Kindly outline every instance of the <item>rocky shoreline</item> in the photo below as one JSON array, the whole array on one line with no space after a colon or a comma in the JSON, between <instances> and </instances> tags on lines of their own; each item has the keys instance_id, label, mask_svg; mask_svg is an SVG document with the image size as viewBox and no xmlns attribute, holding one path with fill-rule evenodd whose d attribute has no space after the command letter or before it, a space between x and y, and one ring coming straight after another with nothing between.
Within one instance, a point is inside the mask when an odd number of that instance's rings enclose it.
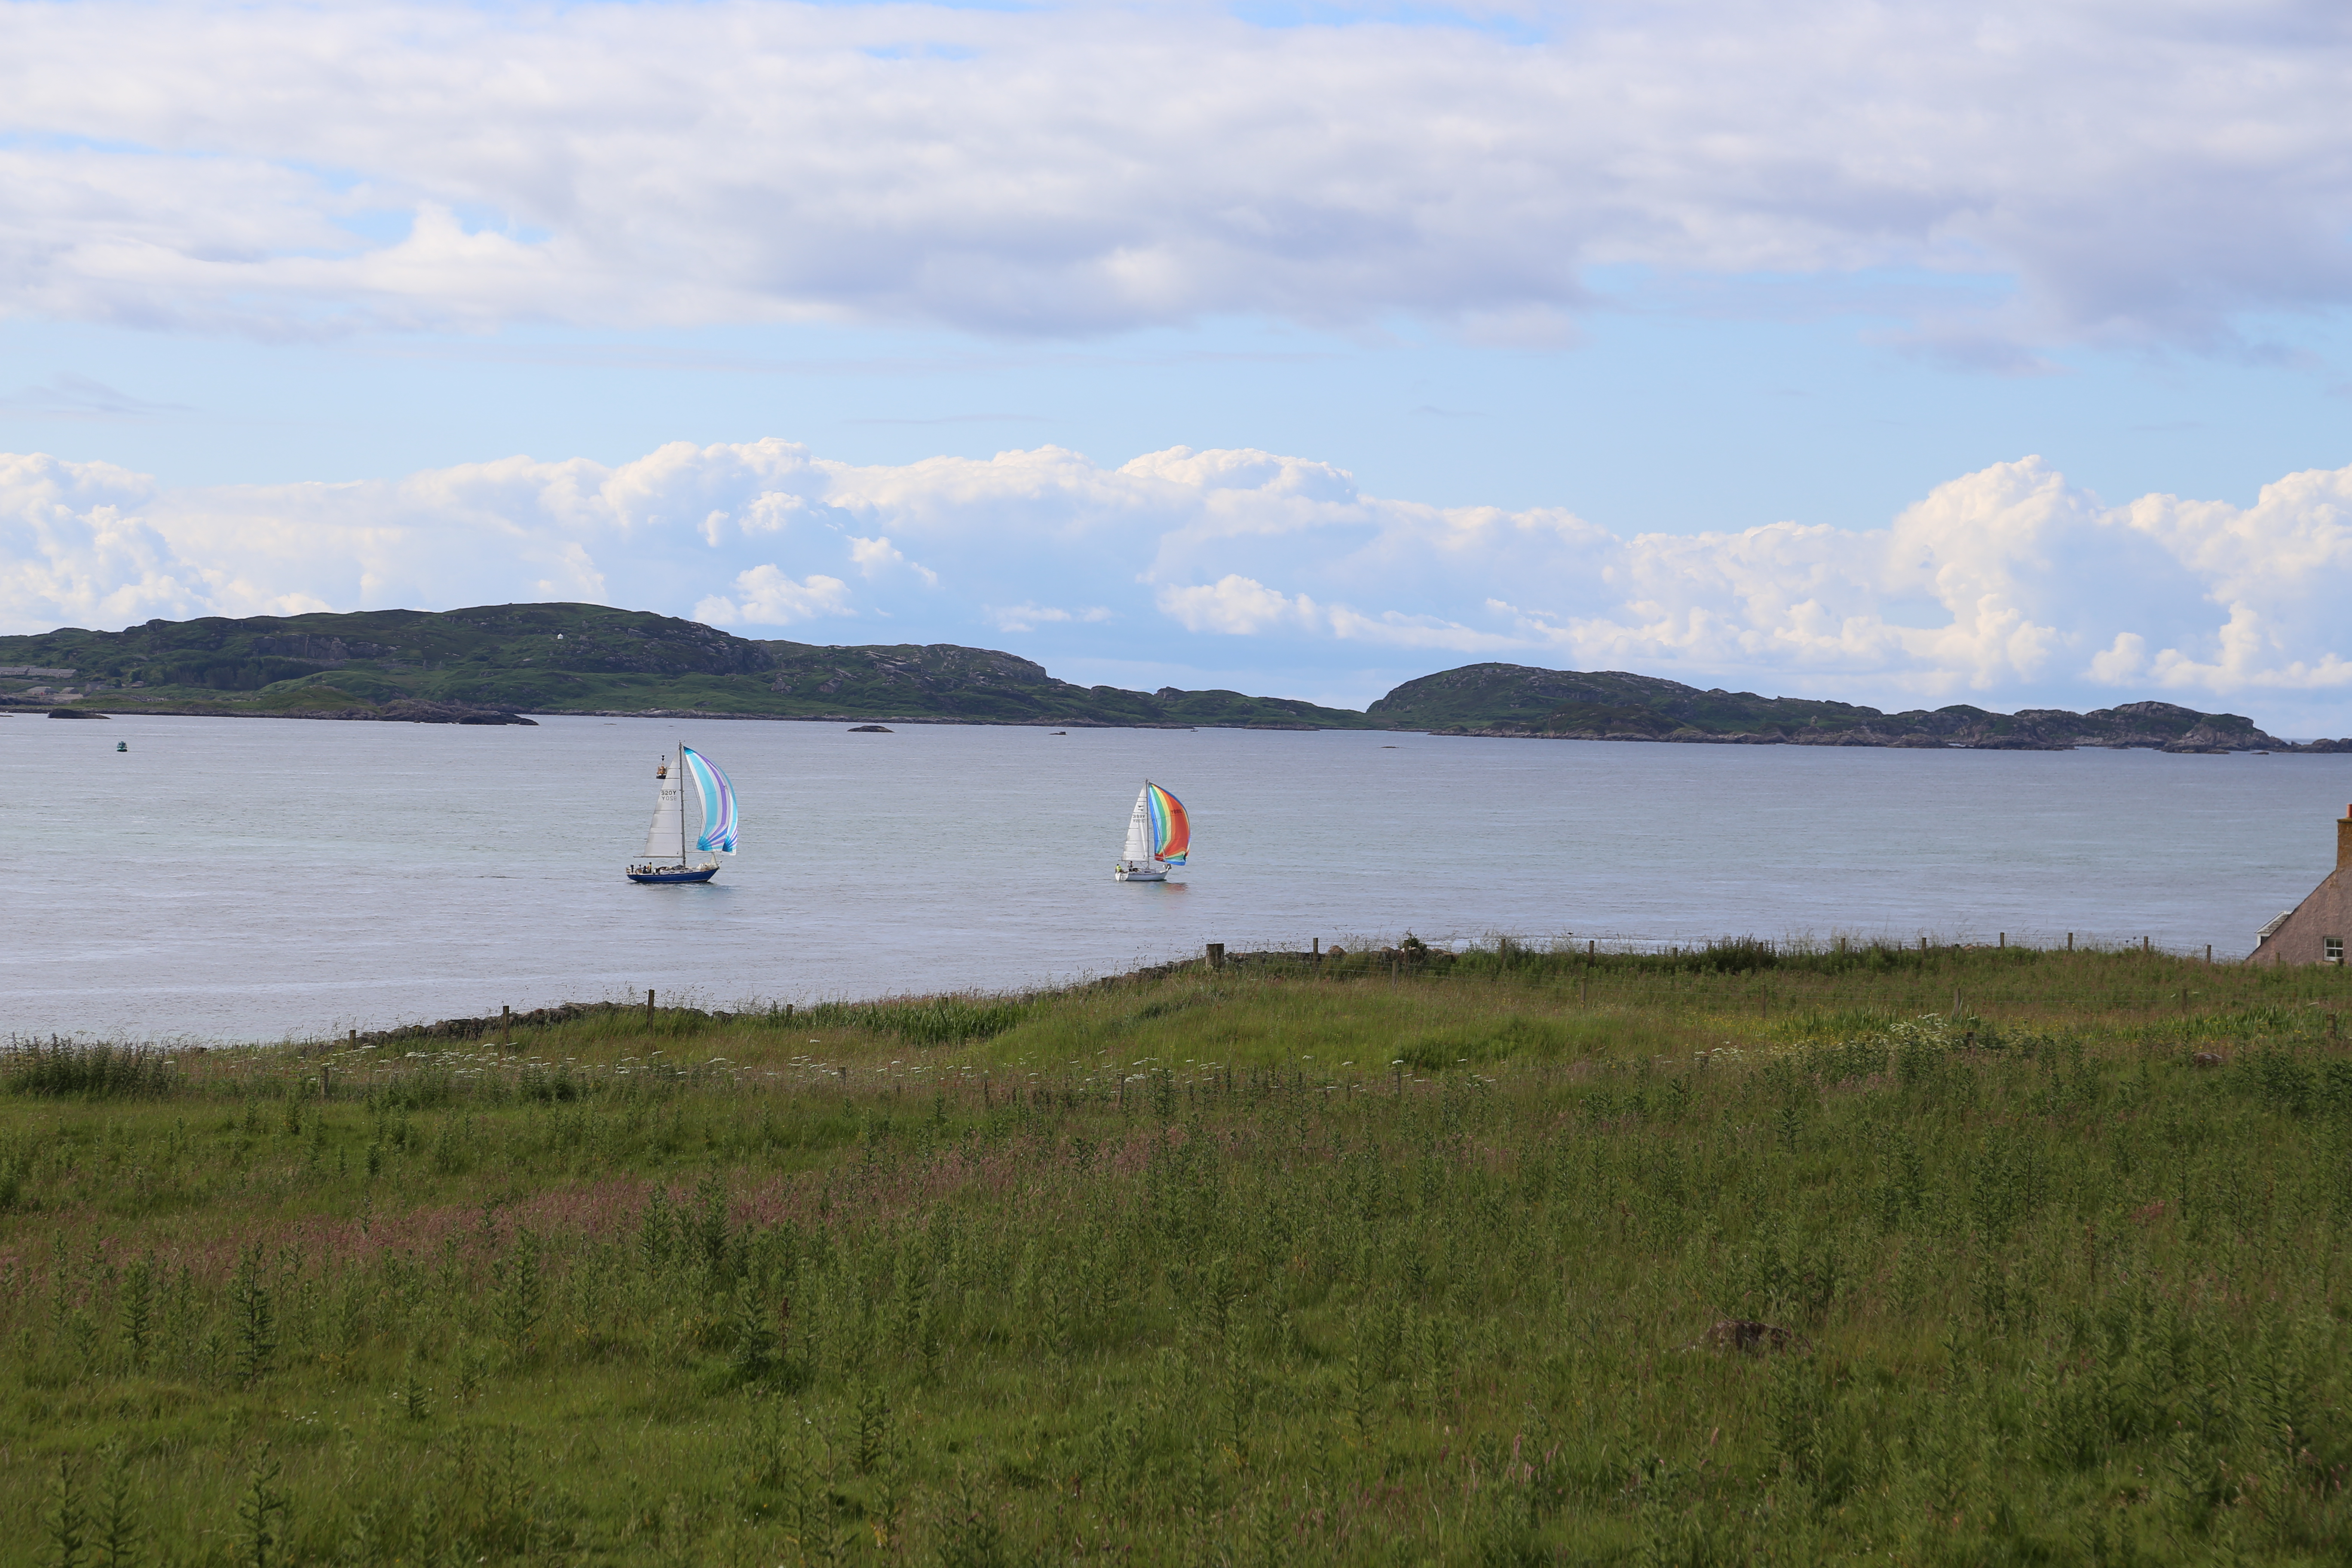
<instances>
[{"instance_id":1,"label":"rocky shoreline","mask_svg":"<svg viewBox=\"0 0 2352 1568\"><path fill-rule=\"evenodd\" d=\"M1691 730L1658 733L1594 730L1539 731L1514 727L1455 728L1425 731L1439 735L1495 738L1730 745L1782 745L1897 749L1958 749L2000 751L2069 751L2080 749L2152 750L2176 754L2352 753L2352 738L2294 742L2263 736L2252 741L2239 736L2213 739L2150 737L2122 739L2084 737L2076 739L1950 738L1919 734L1877 735L1865 729L1831 732L1749 732L1718 733Z\"/></svg>"},{"instance_id":2,"label":"rocky shoreline","mask_svg":"<svg viewBox=\"0 0 2352 1568\"><path fill-rule=\"evenodd\" d=\"M257 705L109 702L56 709L0 700L0 712L43 713L51 718L106 718L115 714L369 721L535 726L537 721L509 710L489 706L415 699L399 699L380 706L340 708L264 708Z\"/></svg>"},{"instance_id":3,"label":"rocky shoreline","mask_svg":"<svg viewBox=\"0 0 2352 1568\"><path fill-rule=\"evenodd\" d=\"M1087 729L1138 729L1186 731L1207 728L1234 728L1316 730L1318 725L1205 725L1141 721L1129 722L1086 718L1046 719L1043 718L997 719L970 716L910 715L883 713L784 714L665 708L624 710L582 710L541 709L537 711L554 716L570 717L690 719L698 721L761 721L856 724L955 725L1009 728Z\"/></svg>"},{"instance_id":4,"label":"rocky shoreline","mask_svg":"<svg viewBox=\"0 0 2352 1568\"><path fill-rule=\"evenodd\" d=\"M2352 739L2292 742L2266 733L2243 716L2205 713L2161 701L2144 701L2081 713L2062 710L2024 710L2006 716L1963 705L1889 714L1868 709L1804 703L1805 711L1766 717L1763 721L1696 723L1669 709L1605 710L1569 705L1539 718L1433 727L1429 732L1500 738L1533 738L1710 744L1988 750L1991 751L2151 750L2178 754L2331 752L2352 751ZM1718 710L1739 702L1746 694L1705 693L1702 697L1731 700L1715 704ZM1797 708L1785 700L1747 699L1756 706Z\"/></svg>"}]
</instances>

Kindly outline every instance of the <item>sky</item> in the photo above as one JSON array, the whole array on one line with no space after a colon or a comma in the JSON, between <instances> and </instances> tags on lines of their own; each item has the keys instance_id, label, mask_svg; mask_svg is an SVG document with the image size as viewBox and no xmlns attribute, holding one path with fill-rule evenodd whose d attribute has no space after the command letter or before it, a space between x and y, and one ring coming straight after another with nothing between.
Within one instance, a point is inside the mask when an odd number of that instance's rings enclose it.
<instances>
[{"instance_id":1,"label":"sky","mask_svg":"<svg viewBox=\"0 0 2352 1568\"><path fill-rule=\"evenodd\" d=\"M1359 707L1407 678L1477 660L1637 671L1737 689L1905 706L2093 707L2150 698L2249 714L2282 735L2352 734L2352 11L2280 0L1379 5L26 4L0 0L0 632L219 616L585 598L807 643L956 642L1012 649L1083 682L1217 687Z\"/></svg>"}]
</instances>

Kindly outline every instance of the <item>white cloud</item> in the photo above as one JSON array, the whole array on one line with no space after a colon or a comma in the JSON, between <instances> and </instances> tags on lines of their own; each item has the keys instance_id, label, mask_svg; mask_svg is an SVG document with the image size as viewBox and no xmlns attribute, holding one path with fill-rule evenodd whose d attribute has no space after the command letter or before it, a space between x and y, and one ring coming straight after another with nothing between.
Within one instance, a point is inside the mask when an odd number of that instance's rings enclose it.
<instances>
[{"instance_id":1,"label":"white cloud","mask_svg":"<svg viewBox=\"0 0 2352 1568\"><path fill-rule=\"evenodd\" d=\"M1114 618L1108 606L1095 606L1076 611L1029 603L1012 606L984 606L982 613L985 622L1000 632L1023 633L1034 631L1039 626L1076 623L1099 623Z\"/></svg>"},{"instance_id":2,"label":"white cloud","mask_svg":"<svg viewBox=\"0 0 2352 1568\"><path fill-rule=\"evenodd\" d=\"M1155 597L1159 609L1191 631L1250 636L1286 630L1316 631L1327 628L1328 620L1321 609L1305 594L1290 599L1254 579L1231 573L1213 584L1191 586L1164 585Z\"/></svg>"},{"instance_id":3,"label":"white cloud","mask_svg":"<svg viewBox=\"0 0 2352 1568\"><path fill-rule=\"evenodd\" d=\"M803 498L790 493L771 491L761 494L740 512L740 526L745 535L782 532L796 516L807 514L809 509ZM714 517L725 515L714 512Z\"/></svg>"},{"instance_id":4,"label":"white cloud","mask_svg":"<svg viewBox=\"0 0 2352 1568\"><path fill-rule=\"evenodd\" d=\"M714 625L728 626L748 623L765 626L786 626L806 620L853 616L846 583L820 574L797 582L772 564L763 564L738 574L732 598L716 595L704 598L695 605L694 618Z\"/></svg>"},{"instance_id":5,"label":"white cloud","mask_svg":"<svg viewBox=\"0 0 2352 1568\"><path fill-rule=\"evenodd\" d=\"M714 5L12 5L0 61L0 300L45 316L296 335L348 326L444 327L545 320L607 325L847 318L943 322L994 332L1084 332L1243 311L1337 323L1419 312L1485 342L1565 342L1598 267L1701 276L1855 276L1906 268L2019 279L1988 310L1968 288L1914 316L1916 342L1986 365L2031 366L2035 343L2071 339L2218 343L2237 313L2344 303L2352 294L2352 172L2339 106L2352 40L2326 0L2224 7L2186 0L1995 0L1970 7L1862 0L1540 0L1511 9L1525 42L1464 19L1258 27L1203 5L823 6L764 0Z\"/></svg>"},{"instance_id":6,"label":"white cloud","mask_svg":"<svg viewBox=\"0 0 2352 1568\"><path fill-rule=\"evenodd\" d=\"M62 623L102 629L158 616L173 618L201 613L210 596L202 577L174 557L169 544L136 515L153 497L152 482L107 464L73 464L47 457L0 455L0 623L44 629Z\"/></svg>"},{"instance_id":7,"label":"white cloud","mask_svg":"<svg viewBox=\"0 0 2352 1568\"><path fill-rule=\"evenodd\" d=\"M1260 661L1373 680L1367 658L1399 679L1474 658L1636 671L1868 701L2080 706L2153 695L2278 714L2273 725L2352 731L2352 468L2287 475L2246 507L2157 495L2110 507L2031 457L1947 481L1875 531L1787 522L1696 535L1621 535L1559 509L1446 508L1363 494L1343 470L1265 452L1168 450L1108 468L1056 447L882 467L844 464L775 441L668 446L623 465L510 458L360 483L167 489L120 468L44 457L0 458L0 630L127 624L149 617L589 598L749 627L887 616L925 640L982 641L1018 634L1033 655L1231 667L1242 644Z\"/></svg>"},{"instance_id":8,"label":"white cloud","mask_svg":"<svg viewBox=\"0 0 2352 1568\"><path fill-rule=\"evenodd\" d=\"M152 401L124 392L92 378L68 372L57 374L47 385L24 387L12 394L0 394L0 413L26 413L79 420L122 420L190 412L186 405Z\"/></svg>"},{"instance_id":9,"label":"white cloud","mask_svg":"<svg viewBox=\"0 0 2352 1568\"><path fill-rule=\"evenodd\" d=\"M2094 656L2086 671L2092 679L2107 685L2120 685L2137 678L2147 666L2146 638L2137 633L2116 633L2110 646Z\"/></svg>"},{"instance_id":10,"label":"white cloud","mask_svg":"<svg viewBox=\"0 0 2352 1568\"><path fill-rule=\"evenodd\" d=\"M912 574L928 586L937 587L939 574L920 563L912 562L894 546L887 535L871 539L853 536L849 540L851 558L869 581L884 576L895 570L903 570Z\"/></svg>"}]
</instances>

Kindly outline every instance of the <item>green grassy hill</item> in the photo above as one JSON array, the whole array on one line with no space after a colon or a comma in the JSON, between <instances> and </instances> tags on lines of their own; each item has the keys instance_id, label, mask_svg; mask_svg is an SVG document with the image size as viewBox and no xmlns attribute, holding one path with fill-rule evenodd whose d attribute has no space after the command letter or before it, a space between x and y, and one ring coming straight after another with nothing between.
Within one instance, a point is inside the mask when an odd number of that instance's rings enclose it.
<instances>
[{"instance_id":1,"label":"green grassy hill","mask_svg":"<svg viewBox=\"0 0 2352 1568\"><path fill-rule=\"evenodd\" d=\"M0 639L0 667L71 668L79 704L118 710L326 712L378 707L404 700L541 712L693 710L727 714L1074 724L1378 727L1360 712L1223 690L1139 692L1056 681L1039 665L1006 653L950 645L834 647L743 638L693 621L583 604L524 604L436 612L401 611L149 623L117 633L73 629ZM67 685L56 679L29 676L0 680L0 694Z\"/></svg>"}]
</instances>

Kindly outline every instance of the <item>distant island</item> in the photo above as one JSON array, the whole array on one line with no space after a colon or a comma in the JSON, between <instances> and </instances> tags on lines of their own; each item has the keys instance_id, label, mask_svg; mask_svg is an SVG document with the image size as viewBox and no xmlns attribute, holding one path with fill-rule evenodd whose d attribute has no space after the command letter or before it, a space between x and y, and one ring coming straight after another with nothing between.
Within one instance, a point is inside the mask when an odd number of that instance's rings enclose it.
<instances>
[{"instance_id":1,"label":"distant island","mask_svg":"<svg viewBox=\"0 0 2352 1568\"><path fill-rule=\"evenodd\" d=\"M1698 689L1662 678L1621 672L1582 673L1504 664L1478 664L1419 678L1370 705L1368 715L1392 727L1447 734L1685 742L2015 750L2067 750L2084 747L2148 749L2191 752L2352 751L2352 740L2287 742L2264 732L2245 716L2200 711L2161 701L2141 701L2081 713L2062 710L2024 710L2006 716L1965 704L1891 713L1842 702Z\"/></svg>"},{"instance_id":2,"label":"distant island","mask_svg":"<svg viewBox=\"0 0 2352 1568\"><path fill-rule=\"evenodd\" d=\"M115 633L72 629L0 638L0 698L54 707L82 704L105 710L484 722L503 714L546 713L1072 725L1316 729L1385 727L1362 712L1223 690L1142 692L1057 681L1041 665L1005 652L950 645L828 646L740 637L698 622L587 604L556 603L484 606L443 612L385 611L147 623Z\"/></svg>"},{"instance_id":3,"label":"distant island","mask_svg":"<svg viewBox=\"0 0 2352 1568\"><path fill-rule=\"evenodd\" d=\"M1221 689L1137 691L1055 680L1040 664L1001 651L951 645L827 646L746 638L693 621L583 603L147 622L115 633L74 628L0 638L0 711L79 710L467 723L525 722L523 713L1087 726L1410 730L1453 735L1716 743L1993 749L2151 748L2178 752L2352 751L2352 740L2292 744L2263 732L2248 718L2145 700L2085 713L2038 709L2005 715L1966 705L1892 712L1840 702L1698 689L1665 679L1622 672L1581 673L1498 663L1475 664L1407 681L1361 712Z\"/></svg>"}]
</instances>

